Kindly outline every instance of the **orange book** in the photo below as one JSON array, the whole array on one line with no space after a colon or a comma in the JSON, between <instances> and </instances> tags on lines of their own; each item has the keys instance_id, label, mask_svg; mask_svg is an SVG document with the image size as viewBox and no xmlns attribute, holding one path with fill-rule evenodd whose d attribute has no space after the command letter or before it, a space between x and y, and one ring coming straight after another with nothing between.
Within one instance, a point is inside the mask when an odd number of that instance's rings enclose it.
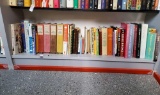
<instances>
[{"instance_id":1,"label":"orange book","mask_svg":"<svg viewBox=\"0 0 160 95\"><path fill-rule=\"evenodd\" d=\"M63 54L67 55L65 54L67 54L68 47L67 49L68 45L67 47L68 43L68 24L64 24L64 29L63 42Z\"/></svg>"},{"instance_id":2,"label":"orange book","mask_svg":"<svg viewBox=\"0 0 160 95\"><path fill-rule=\"evenodd\" d=\"M160 1L159 0L155 0L154 10L157 10L158 8L158 4Z\"/></svg>"},{"instance_id":3,"label":"orange book","mask_svg":"<svg viewBox=\"0 0 160 95\"><path fill-rule=\"evenodd\" d=\"M43 53L44 51L44 25L42 24L37 24L37 28L38 36L38 51L39 53Z\"/></svg>"},{"instance_id":4,"label":"orange book","mask_svg":"<svg viewBox=\"0 0 160 95\"><path fill-rule=\"evenodd\" d=\"M42 0L35 0L35 7L42 7Z\"/></svg>"},{"instance_id":5,"label":"orange book","mask_svg":"<svg viewBox=\"0 0 160 95\"><path fill-rule=\"evenodd\" d=\"M107 35L108 33L107 38L107 55L113 55L112 52L113 51L112 48L113 47L112 42L113 30L113 28L108 28Z\"/></svg>"}]
</instances>

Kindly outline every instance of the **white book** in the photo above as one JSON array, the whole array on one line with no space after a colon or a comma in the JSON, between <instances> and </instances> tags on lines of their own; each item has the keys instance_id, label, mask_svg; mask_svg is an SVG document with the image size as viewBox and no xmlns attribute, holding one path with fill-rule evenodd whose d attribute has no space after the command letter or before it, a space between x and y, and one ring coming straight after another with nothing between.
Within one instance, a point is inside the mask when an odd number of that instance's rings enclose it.
<instances>
[{"instance_id":1,"label":"white book","mask_svg":"<svg viewBox=\"0 0 160 95\"><path fill-rule=\"evenodd\" d=\"M34 6L35 6L35 0L32 0L31 5Z\"/></svg>"},{"instance_id":2,"label":"white book","mask_svg":"<svg viewBox=\"0 0 160 95\"><path fill-rule=\"evenodd\" d=\"M158 5L157 11L158 10L160 10L160 0L159 0Z\"/></svg>"},{"instance_id":3,"label":"white book","mask_svg":"<svg viewBox=\"0 0 160 95\"><path fill-rule=\"evenodd\" d=\"M29 53L33 53L33 47L32 43L33 45L32 36L33 38L32 31L32 23L29 23L29 35L28 33L29 37L28 40L29 38Z\"/></svg>"},{"instance_id":4,"label":"white book","mask_svg":"<svg viewBox=\"0 0 160 95\"><path fill-rule=\"evenodd\" d=\"M114 44L114 54L115 52L114 56L117 52L117 40L116 40L118 35L117 34L117 30L114 30L114 40L115 38L114 42L115 46Z\"/></svg>"},{"instance_id":5,"label":"white book","mask_svg":"<svg viewBox=\"0 0 160 95\"><path fill-rule=\"evenodd\" d=\"M85 26L84 31L85 37L84 35L85 39L85 54L87 54L87 45L88 47L87 42L87 30Z\"/></svg>"},{"instance_id":6,"label":"white book","mask_svg":"<svg viewBox=\"0 0 160 95\"><path fill-rule=\"evenodd\" d=\"M9 5L12 6L17 6L17 0L9 0Z\"/></svg>"},{"instance_id":7,"label":"white book","mask_svg":"<svg viewBox=\"0 0 160 95\"><path fill-rule=\"evenodd\" d=\"M102 55L107 55L107 28L102 28Z\"/></svg>"},{"instance_id":8,"label":"white book","mask_svg":"<svg viewBox=\"0 0 160 95\"><path fill-rule=\"evenodd\" d=\"M1 49L0 53L4 55L5 55L4 47L1 36L0 39L0 41L1 45L0 43L1 47L0 45Z\"/></svg>"},{"instance_id":9,"label":"white book","mask_svg":"<svg viewBox=\"0 0 160 95\"><path fill-rule=\"evenodd\" d=\"M63 54L66 55L67 55L68 45L68 41L69 40L65 41L66 39L63 37ZM64 28L63 32L66 33L65 32L67 28L67 35L65 34L63 36L67 36L67 38L68 40L68 27L69 29L68 25L66 26L64 26Z\"/></svg>"},{"instance_id":10,"label":"white book","mask_svg":"<svg viewBox=\"0 0 160 95\"><path fill-rule=\"evenodd\" d=\"M113 0L113 10L117 10L117 6L118 0Z\"/></svg>"},{"instance_id":11,"label":"white book","mask_svg":"<svg viewBox=\"0 0 160 95\"><path fill-rule=\"evenodd\" d=\"M148 24L142 24L141 35L141 40L140 53L140 58L145 58L146 44L147 38Z\"/></svg>"},{"instance_id":12,"label":"white book","mask_svg":"<svg viewBox=\"0 0 160 95\"><path fill-rule=\"evenodd\" d=\"M54 0L49 0L49 8L54 8Z\"/></svg>"},{"instance_id":13,"label":"white book","mask_svg":"<svg viewBox=\"0 0 160 95\"><path fill-rule=\"evenodd\" d=\"M73 0L67 0L67 8L73 8Z\"/></svg>"},{"instance_id":14,"label":"white book","mask_svg":"<svg viewBox=\"0 0 160 95\"><path fill-rule=\"evenodd\" d=\"M30 21L26 20L24 22L24 29L25 35L26 47L26 53L29 53L29 22Z\"/></svg>"},{"instance_id":15,"label":"white book","mask_svg":"<svg viewBox=\"0 0 160 95\"><path fill-rule=\"evenodd\" d=\"M98 9L101 9L101 1L103 0L98 0Z\"/></svg>"}]
</instances>

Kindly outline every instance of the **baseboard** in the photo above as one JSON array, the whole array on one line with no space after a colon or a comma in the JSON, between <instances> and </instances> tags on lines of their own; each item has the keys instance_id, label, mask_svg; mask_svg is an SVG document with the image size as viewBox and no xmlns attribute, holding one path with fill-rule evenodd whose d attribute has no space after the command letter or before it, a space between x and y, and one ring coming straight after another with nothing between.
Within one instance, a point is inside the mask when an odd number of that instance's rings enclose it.
<instances>
[{"instance_id":1,"label":"baseboard","mask_svg":"<svg viewBox=\"0 0 160 95\"><path fill-rule=\"evenodd\" d=\"M118 68L101 68L85 67L77 67L61 66L39 66L35 65L37 66L33 65L14 65L14 69L17 70L38 70L53 71L64 71L79 72L100 72L115 73L119 73L134 74L152 74L152 70L146 69L134 69Z\"/></svg>"},{"instance_id":2,"label":"baseboard","mask_svg":"<svg viewBox=\"0 0 160 95\"><path fill-rule=\"evenodd\" d=\"M8 65L6 64L0 64L0 69L8 69Z\"/></svg>"},{"instance_id":3,"label":"baseboard","mask_svg":"<svg viewBox=\"0 0 160 95\"><path fill-rule=\"evenodd\" d=\"M155 79L156 79L160 86L160 74L159 74L156 72L154 72L153 75Z\"/></svg>"}]
</instances>

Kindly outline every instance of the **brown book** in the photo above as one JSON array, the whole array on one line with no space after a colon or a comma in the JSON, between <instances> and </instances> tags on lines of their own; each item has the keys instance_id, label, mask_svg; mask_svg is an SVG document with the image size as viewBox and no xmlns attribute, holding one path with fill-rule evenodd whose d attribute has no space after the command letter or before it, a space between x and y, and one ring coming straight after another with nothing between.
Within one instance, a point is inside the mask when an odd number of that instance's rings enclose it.
<instances>
[{"instance_id":1,"label":"brown book","mask_svg":"<svg viewBox=\"0 0 160 95\"><path fill-rule=\"evenodd\" d=\"M119 31L117 31L118 35L117 38L118 36L117 43L117 52L116 56L120 56L121 46L121 29L120 28L116 29Z\"/></svg>"},{"instance_id":2,"label":"brown book","mask_svg":"<svg viewBox=\"0 0 160 95\"><path fill-rule=\"evenodd\" d=\"M120 52L120 57L124 57L124 43L125 31L124 29L121 29L121 41L120 45L121 43L120 47L121 45Z\"/></svg>"},{"instance_id":3,"label":"brown book","mask_svg":"<svg viewBox=\"0 0 160 95\"><path fill-rule=\"evenodd\" d=\"M37 28L38 36L38 51L39 53L43 53L44 51L44 25L42 24L37 24Z\"/></svg>"},{"instance_id":4,"label":"brown book","mask_svg":"<svg viewBox=\"0 0 160 95\"><path fill-rule=\"evenodd\" d=\"M107 35L108 33L107 38L107 55L113 55L113 54L112 50L113 52L112 47L113 47L112 42L113 30L113 28L108 28L108 29L107 33L108 31Z\"/></svg>"},{"instance_id":5,"label":"brown book","mask_svg":"<svg viewBox=\"0 0 160 95\"><path fill-rule=\"evenodd\" d=\"M55 24L51 24L51 34L50 47L50 52L56 54L57 50L57 25Z\"/></svg>"},{"instance_id":6,"label":"brown book","mask_svg":"<svg viewBox=\"0 0 160 95\"><path fill-rule=\"evenodd\" d=\"M155 48L154 55L154 61L157 61L158 60L158 56L160 44L160 34L157 33L156 40Z\"/></svg>"},{"instance_id":7,"label":"brown book","mask_svg":"<svg viewBox=\"0 0 160 95\"><path fill-rule=\"evenodd\" d=\"M137 36L138 28L137 30L138 26L138 25L135 24L134 27L135 25L134 30L134 37L133 50L133 57L136 57L137 53L136 55L137 43Z\"/></svg>"},{"instance_id":8,"label":"brown book","mask_svg":"<svg viewBox=\"0 0 160 95\"><path fill-rule=\"evenodd\" d=\"M99 28L99 55L102 55L102 30L103 29Z\"/></svg>"},{"instance_id":9,"label":"brown book","mask_svg":"<svg viewBox=\"0 0 160 95\"><path fill-rule=\"evenodd\" d=\"M87 30L87 53L90 54L91 53L90 48L90 30Z\"/></svg>"},{"instance_id":10,"label":"brown book","mask_svg":"<svg viewBox=\"0 0 160 95\"><path fill-rule=\"evenodd\" d=\"M78 54L78 36L79 32L78 34L79 31L76 29L75 28L73 32L72 35L73 33L72 46L72 54Z\"/></svg>"}]
</instances>

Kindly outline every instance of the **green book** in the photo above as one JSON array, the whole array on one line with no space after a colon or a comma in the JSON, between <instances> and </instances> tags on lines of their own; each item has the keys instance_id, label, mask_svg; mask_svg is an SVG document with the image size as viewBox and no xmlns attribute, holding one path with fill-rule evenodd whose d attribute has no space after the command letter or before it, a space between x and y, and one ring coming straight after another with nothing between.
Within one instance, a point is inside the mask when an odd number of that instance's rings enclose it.
<instances>
[{"instance_id":1,"label":"green book","mask_svg":"<svg viewBox=\"0 0 160 95\"><path fill-rule=\"evenodd\" d=\"M99 55L99 32L97 28L96 31L96 55Z\"/></svg>"},{"instance_id":2,"label":"green book","mask_svg":"<svg viewBox=\"0 0 160 95\"><path fill-rule=\"evenodd\" d=\"M74 0L74 9L78 9L78 0Z\"/></svg>"},{"instance_id":3,"label":"green book","mask_svg":"<svg viewBox=\"0 0 160 95\"><path fill-rule=\"evenodd\" d=\"M154 56L155 45L156 39L156 33L154 32L150 32L153 31L153 30L154 29L150 28L148 30L147 36L146 49L145 58L151 60L153 60ZM156 30L155 29L155 31L156 31Z\"/></svg>"}]
</instances>

